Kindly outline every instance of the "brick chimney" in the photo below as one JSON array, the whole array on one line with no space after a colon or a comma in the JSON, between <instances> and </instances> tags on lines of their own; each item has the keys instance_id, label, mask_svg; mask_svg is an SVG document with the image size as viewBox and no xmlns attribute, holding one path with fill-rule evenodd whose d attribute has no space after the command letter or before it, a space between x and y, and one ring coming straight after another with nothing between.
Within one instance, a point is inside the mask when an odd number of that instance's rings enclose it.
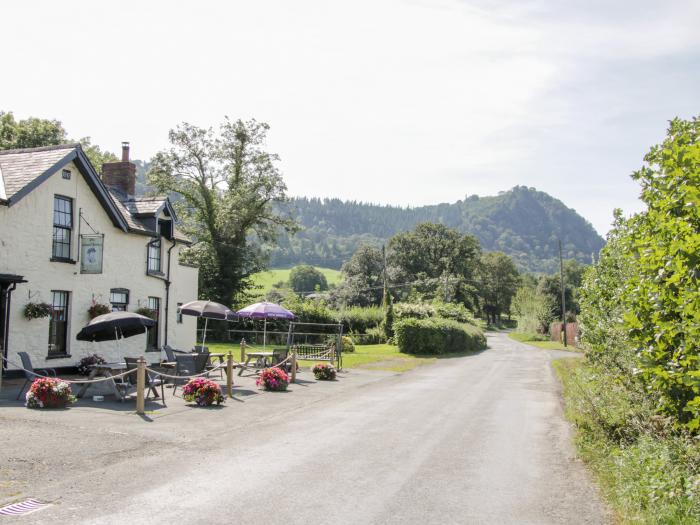
<instances>
[{"instance_id":1,"label":"brick chimney","mask_svg":"<svg viewBox=\"0 0 700 525\"><path fill-rule=\"evenodd\" d=\"M129 142L122 142L122 158L121 162L116 162L104 163L102 169L102 179L105 185L116 189L128 196L135 196L136 168L135 164L129 161Z\"/></svg>"}]
</instances>

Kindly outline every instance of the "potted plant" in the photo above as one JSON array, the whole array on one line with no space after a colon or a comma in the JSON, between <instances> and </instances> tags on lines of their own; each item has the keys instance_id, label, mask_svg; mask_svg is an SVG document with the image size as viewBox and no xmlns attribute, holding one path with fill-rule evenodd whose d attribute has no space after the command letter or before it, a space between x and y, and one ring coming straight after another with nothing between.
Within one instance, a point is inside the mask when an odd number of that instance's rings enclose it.
<instances>
[{"instance_id":1,"label":"potted plant","mask_svg":"<svg viewBox=\"0 0 700 525\"><path fill-rule=\"evenodd\" d=\"M218 405L225 401L220 386L212 380L201 377L190 379L190 381L183 387L183 399L190 402L195 402L197 406L211 406L214 402Z\"/></svg>"},{"instance_id":2,"label":"potted plant","mask_svg":"<svg viewBox=\"0 0 700 525\"><path fill-rule=\"evenodd\" d=\"M29 408L62 408L76 401L76 397L72 393L70 383L56 378L37 378L32 384L26 395L26 406Z\"/></svg>"},{"instance_id":3,"label":"potted plant","mask_svg":"<svg viewBox=\"0 0 700 525\"><path fill-rule=\"evenodd\" d=\"M317 380L336 380L336 371L332 365L324 363L317 363L312 369L314 376Z\"/></svg>"},{"instance_id":4,"label":"potted plant","mask_svg":"<svg viewBox=\"0 0 700 525\"><path fill-rule=\"evenodd\" d=\"M93 298L91 305L88 310L88 314L91 320L98 316L106 314L111 312L111 308L109 305L103 304L96 302Z\"/></svg>"},{"instance_id":5,"label":"potted plant","mask_svg":"<svg viewBox=\"0 0 700 525\"><path fill-rule=\"evenodd\" d=\"M92 354L82 358L77 366L78 374L85 376L89 375L90 371L90 366L93 365L106 363L106 360L101 356L97 354Z\"/></svg>"},{"instance_id":6,"label":"potted plant","mask_svg":"<svg viewBox=\"0 0 700 525\"><path fill-rule=\"evenodd\" d=\"M272 391L282 391L286 390L289 383L288 374L278 367L272 367L270 368L265 368L260 374L256 381L256 384L265 390Z\"/></svg>"},{"instance_id":7,"label":"potted plant","mask_svg":"<svg viewBox=\"0 0 700 525\"><path fill-rule=\"evenodd\" d=\"M50 304L42 302L36 303L30 302L25 305L24 314L25 318L29 320L48 317L52 311L52 307Z\"/></svg>"}]
</instances>

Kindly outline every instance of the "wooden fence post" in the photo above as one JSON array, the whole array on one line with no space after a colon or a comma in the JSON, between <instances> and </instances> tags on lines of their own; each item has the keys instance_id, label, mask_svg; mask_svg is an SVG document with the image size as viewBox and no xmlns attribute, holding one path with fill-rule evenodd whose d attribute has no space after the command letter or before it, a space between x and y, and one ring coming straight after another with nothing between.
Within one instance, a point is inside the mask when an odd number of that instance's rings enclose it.
<instances>
[{"instance_id":1,"label":"wooden fence post","mask_svg":"<svg viewBox=\"0 0 700 525\"><path fill-rule=\"evenodd\" d=\"M232 393L233 379L233 360L231 351L228 352L227 359L226 371L227 377L227 395L231 398L233 397Z\"/></svg>"},{"instance_id":2,"label":"wooden fence post","mask_svg":"<svg viewBox=\"0 0 700 525\"><path fill-rule=\"evenodd\" d=\"M142 415L145 413L145 409L146 367L146 363L145 359L142 355L137 362L137 395L136 410L137 414Z\"/></svg>"},{"instance_id":3,"label":"wooden fence post","mask_svg":"<svg viewBox=\"0 0 700 525\"><path fill-rule=\"evenodd\" d=\"M297 367L297 355L295 350L292 351L291 370L291 383L295 383L296 379Z\"/></svg>"}]
</instances>

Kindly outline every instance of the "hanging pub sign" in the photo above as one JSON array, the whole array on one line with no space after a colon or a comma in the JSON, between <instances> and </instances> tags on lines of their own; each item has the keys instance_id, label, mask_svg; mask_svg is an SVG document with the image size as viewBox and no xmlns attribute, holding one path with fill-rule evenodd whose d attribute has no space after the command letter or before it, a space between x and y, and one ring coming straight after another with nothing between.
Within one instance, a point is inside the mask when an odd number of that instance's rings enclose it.
<instances>
[{"instance_id":1,"label":"hanging pub sign","mask_svg":"<svg viewBox=\"0 0 700 525\"><path fill-rule=\"evenodd\" d=\"M104 236L100 234L101 235L81 235L81 251L80 255L81 273L94 274L98 274L102 273L103 255L103 242Z\"/></svg>"}]
</instances>

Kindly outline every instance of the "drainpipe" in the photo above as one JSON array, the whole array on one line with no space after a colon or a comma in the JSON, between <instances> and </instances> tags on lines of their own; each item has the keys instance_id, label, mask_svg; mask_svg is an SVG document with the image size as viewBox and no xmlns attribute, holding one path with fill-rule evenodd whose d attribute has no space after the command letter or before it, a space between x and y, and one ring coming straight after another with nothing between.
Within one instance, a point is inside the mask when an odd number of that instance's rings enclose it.
<instances>
[{"instance_id":1,"label":"drainpipe","mask_svg":"<svg viewBox=\"0 0 700 525\"><path fill-rule=\"evenodd\" d=\"M171 252L176 246L177 243L173 238L172 245L168 250L167 255L168 253L167 273L165 283L165 317L164 328L165 332L164 339L164 345L168 345L168 333L169 311L169 297L171 281L170 280L171 256Z\"/></svg>"}]
</instances>

